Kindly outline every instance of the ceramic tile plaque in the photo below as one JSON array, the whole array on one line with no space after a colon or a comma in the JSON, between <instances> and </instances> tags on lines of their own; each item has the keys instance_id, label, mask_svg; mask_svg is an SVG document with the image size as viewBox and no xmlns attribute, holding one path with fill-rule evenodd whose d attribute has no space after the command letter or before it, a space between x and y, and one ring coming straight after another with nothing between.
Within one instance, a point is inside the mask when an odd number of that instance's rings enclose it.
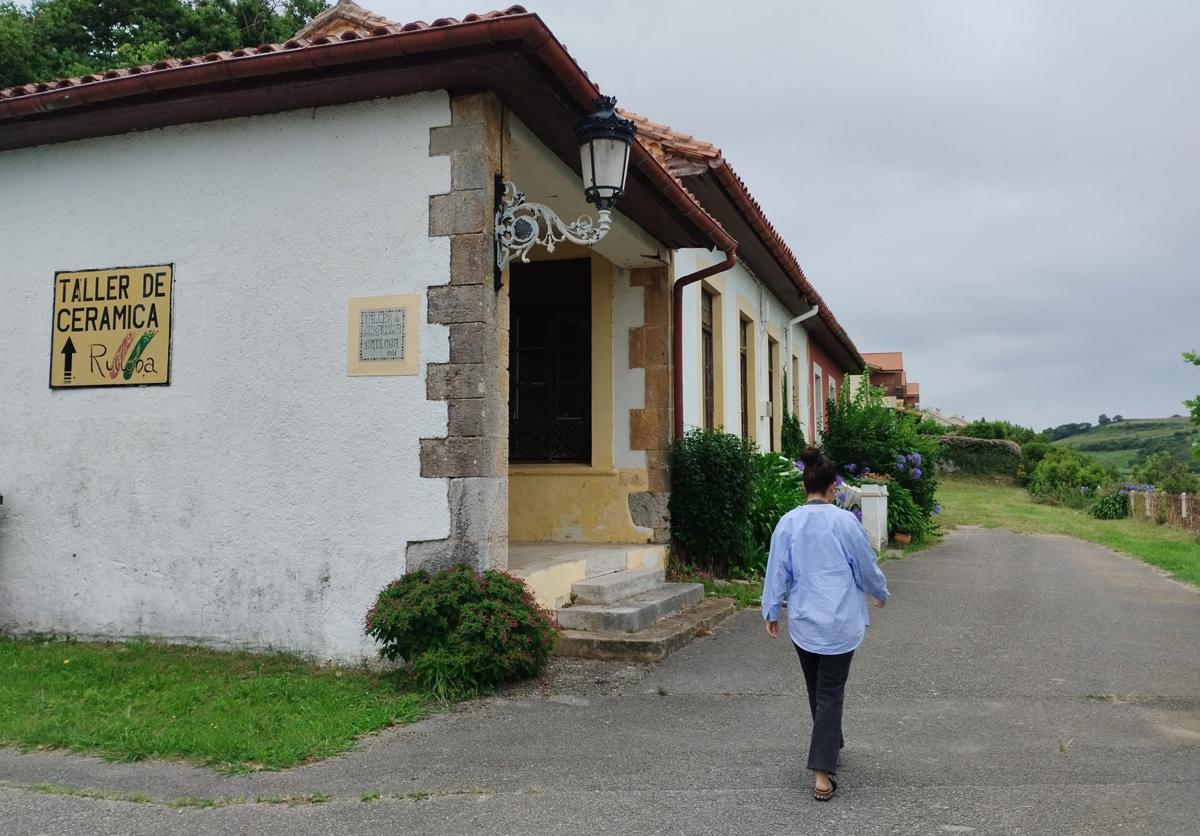
<instances>
[{"instance_id":1,"label":"ceramic tile plaque","mask_svg":"<svg viewBox=\"0 0 1200 836\"><path fill-rule=\"evenodd\" d=\"M351 298L349 305L347 348L347 374L351 376L373 376L416 375L418 370L418 342L420 303L417 294Z\"/></svg>"}]
</instances>

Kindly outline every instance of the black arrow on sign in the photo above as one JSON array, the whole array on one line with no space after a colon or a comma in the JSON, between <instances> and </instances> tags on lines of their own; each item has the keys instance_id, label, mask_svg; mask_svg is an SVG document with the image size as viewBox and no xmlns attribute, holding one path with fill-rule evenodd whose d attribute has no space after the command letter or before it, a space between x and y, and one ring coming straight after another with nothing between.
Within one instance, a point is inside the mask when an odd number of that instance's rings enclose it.
<instances>
[{"instance_id":1,"label":"black arrow on sign","mask_svg":"<svg viewBox=\"0 0 1200 836\"><path fill-rule=\"evenodd\" d=\"M64 382L70 382L72 379L72 373L73 355L77 352L70 337L69 336L61 351L64 356Z\"/></svg>"}]
</instances>

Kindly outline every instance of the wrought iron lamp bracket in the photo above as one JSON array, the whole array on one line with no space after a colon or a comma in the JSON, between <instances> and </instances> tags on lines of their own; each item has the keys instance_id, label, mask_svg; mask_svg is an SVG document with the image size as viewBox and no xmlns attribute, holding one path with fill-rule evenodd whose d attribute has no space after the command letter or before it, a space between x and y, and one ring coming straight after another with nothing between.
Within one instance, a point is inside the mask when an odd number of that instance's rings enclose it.
<instances>
[{"instance_id":1,"label":"wrought iron lamp bracket","mask_svg":"<svg viewBox=\"0 0 1200 836\"><path fill-rule=\"evenodd\" d=\"M524 193L518 191L512 181L504 181L502 193L497 182L495 226L497 272L503 271L516 256L523 262L528 262L528 252L538 243L553 253L557 244L566 241L588 247L593 246L603 239L611 227L611 212L607 209L599 209L595 221L589 216L581 216L572 224L565 223L550 207L537 203L527 202Z\"/></svg>"}]
</instances>

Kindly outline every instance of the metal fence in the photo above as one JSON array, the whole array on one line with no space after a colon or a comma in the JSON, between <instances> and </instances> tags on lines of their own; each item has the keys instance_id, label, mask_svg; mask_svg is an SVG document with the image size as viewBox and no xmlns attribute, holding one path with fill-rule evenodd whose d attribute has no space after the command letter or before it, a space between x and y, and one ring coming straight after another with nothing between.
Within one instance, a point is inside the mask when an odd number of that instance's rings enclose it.
<instances>
[{"instance_id":1,"label":"metal fence","mask_svg":"<svg viewBox=\"0 0 1200 836\"><path fill-rule=\"evenodd\" d=\"M1130 514L1134 519L1155 521L1171 525L1200 535L1200 494L1168 494L1160 492L1133 491L1129 494Z\"/></svg>"}]
</instances>

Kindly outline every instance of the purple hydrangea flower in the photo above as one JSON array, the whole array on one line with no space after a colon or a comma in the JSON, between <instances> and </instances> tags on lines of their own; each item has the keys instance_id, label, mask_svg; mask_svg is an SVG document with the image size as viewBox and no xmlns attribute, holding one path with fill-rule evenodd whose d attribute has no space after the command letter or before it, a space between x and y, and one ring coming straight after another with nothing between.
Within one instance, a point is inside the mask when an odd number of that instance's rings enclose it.
<instances>
[{"instance_id":1,"label":"purple hydrangea flower","mask_svg":"<svg viewBox=\"0 0 1200 836\"><path fill-rule=\"evenodd\" d=\"M919 480L922 475L922 471L919 467L915 467L911 470L910 474L913 479Z\"/></svg>"},{"instance_id":2,"label":"purple hydrangea flower","mask_svg":"<svg viewBox=\"0 0 1200 836\"><path fill-rule=\"evenodd\" d=\"M858 521L861 523L863 518L862 509L856 506L852 511Z\"/></svg>"},{"instance_id":3,"label":"purple hydrangea flower","mask_svg":"<svg viewBox=\"0 0 1200 836\"><path fill-rule=\"evenodd\" d=\"M942 509L941 508L940 503L935 503L933 510L933 514L936 515L940 514Z\"/></svg>"},{"instance_id":4,"label":"purple hydrangea flower","mask_svg":"<svg viewBox=\"0 0 1200 836\"><path fill-rule=\"evenodd\" d=\"M844 484L844 478L840 474L835 477L835 484L839 487Z\"/></svg>"},{"instance_id":5,"label":"purple hydrangea flower","mask_svg":"<svg viewBox=\"0 0 1200 836\"><path fill-rule=\"evenodd\" d=\"M800 473L804 473L805 469L804 463L800 461L796 461L794 464L796 470Z\"/></svg>"},{"instance_id":6,"label":"purple hydrangea flower","mask_svg":"<svg viewBox=\"0 0 1200 836\"><path fill-rule=\"evenodd\" d=\"M916 452L909 454L908 459L913 465L920 466L922 462L922 458L920 454Z\"/></svg>"},{"instance_id":7,"label":"purple hydrangea flower","mask_svg":"<svg viewBox=\"0 0 1200 836\"><path fill-rule=\"evenodd\" d=\"M846 471L853 475L853 474L857 473L858 467L854 464L850 464L846 466Z\"/></svg>"}]
</instances>

